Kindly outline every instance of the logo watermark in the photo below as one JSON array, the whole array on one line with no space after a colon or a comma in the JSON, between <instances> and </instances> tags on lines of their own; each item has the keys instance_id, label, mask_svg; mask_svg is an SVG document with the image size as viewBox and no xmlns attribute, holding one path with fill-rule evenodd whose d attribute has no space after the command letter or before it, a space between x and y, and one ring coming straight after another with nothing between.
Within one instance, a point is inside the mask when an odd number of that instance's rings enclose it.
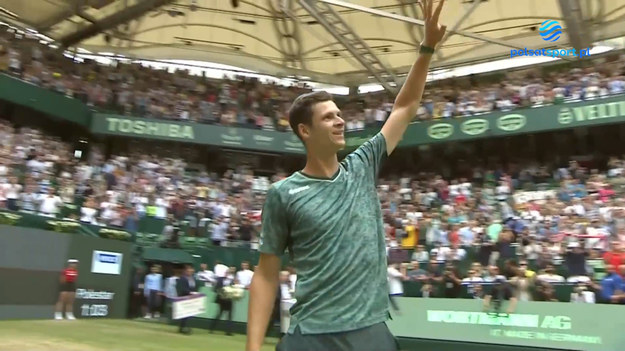
<instances>
[{"instance_id":1,"label":"logo watermark","mask_svg":"<svg viewBox=\"0 0 625 351\"><path fill-rule=\"evenodd\" d=\"M558 22L554 20L545 20L541 25L538 30L542 38L546 41L553 42L557 41L562 33L562 28Z\"/></svg>"},{"instance_id":2,"label":"logo watermark","mask_svg":"<svg viewBox=\"0 0 625 351\"><path fill-rule=\"evenodd\" d=\"M510 50L510 58L519 57L538 57L542 56L555 58L556 57L575 57L582 58L590 55L590 48L578 50L573 48L569 49L533 49L523 48L523 49ZM538 29L540 35L542 39L548 42L555 42L560 39L563 29L559 22L554 20L545 20Z\"/></svg>"}]
</instances>

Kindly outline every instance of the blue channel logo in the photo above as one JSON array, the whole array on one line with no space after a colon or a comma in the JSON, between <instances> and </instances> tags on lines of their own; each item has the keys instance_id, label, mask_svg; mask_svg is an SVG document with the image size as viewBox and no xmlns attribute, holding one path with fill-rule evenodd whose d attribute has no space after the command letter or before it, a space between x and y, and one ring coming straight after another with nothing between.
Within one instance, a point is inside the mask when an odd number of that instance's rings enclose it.
<instances>
[{"instance_id":1,"label":"blue channel logo","mask_svg":"<svg viewBox=\"0 0 625 351\"><path fill-rule=\"evenodd\" d=\"M539 28L539 32L542 39L546 41L553 42L557 41L560 37L562 33L562 27L557 21L553 20L545 20Z\"/></svg>"}]
</instances>

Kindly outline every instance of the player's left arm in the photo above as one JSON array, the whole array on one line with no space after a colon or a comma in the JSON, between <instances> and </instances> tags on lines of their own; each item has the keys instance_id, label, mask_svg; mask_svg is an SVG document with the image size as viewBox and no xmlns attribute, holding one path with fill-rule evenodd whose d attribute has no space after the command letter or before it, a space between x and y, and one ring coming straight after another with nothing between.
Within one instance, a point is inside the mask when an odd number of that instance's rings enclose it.
<instances>
[{"instance_id":1,"label":"player's left arm","mask_svg":"<svg viewBox=\"0 0 625 351\"><path fill-rule=\"evenodd\" d=\"M391 114L385 123L381 131L386 141L386 145L387 155L390 155L402 138L409 124L415 116L420 104L425 85L432 54L430 53L421 53L412 67L408 75L404 84L397 95ZM440 0L435 10L434 8L434 0L422 0L419 3L424 13L425 31L425 36L422 46L434 49L444 36L447 26L438 24L438 20L445 0Z\"/></svg>"}]
</instances>

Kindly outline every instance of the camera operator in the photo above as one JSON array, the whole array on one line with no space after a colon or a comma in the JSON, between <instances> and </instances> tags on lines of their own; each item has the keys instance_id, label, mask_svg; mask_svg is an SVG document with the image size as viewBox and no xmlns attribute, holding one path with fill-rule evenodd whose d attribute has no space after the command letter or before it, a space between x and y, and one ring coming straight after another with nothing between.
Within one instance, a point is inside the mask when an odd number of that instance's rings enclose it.
<instances>
[{"instance_id":1,"label":"camera operator","mask_svg":"<svg viewBox=\"0 0 625 351\"><path fill-rule=\"evenodd\" d=\"M494 312L499 313L504 301L509 301L507 312L509 314L515 312L517 301L512 286L502 277L498 277L489 285L485 286L484 311L487 311L492 308Z\"/></svg>"}]
</instances>

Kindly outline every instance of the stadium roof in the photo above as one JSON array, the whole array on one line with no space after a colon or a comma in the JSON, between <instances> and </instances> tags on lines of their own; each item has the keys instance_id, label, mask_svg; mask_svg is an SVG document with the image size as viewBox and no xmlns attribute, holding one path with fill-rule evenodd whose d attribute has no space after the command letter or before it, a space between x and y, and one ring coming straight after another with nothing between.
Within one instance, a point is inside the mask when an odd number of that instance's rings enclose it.
<instances>
[{"instance_id":1,"label":"stadium roof","mask_svg":"<svg viewBox=\"0 0 625 351\"><path fill-rule=\"evenodd\" d=\"M423 29L414 19L420 17L420 10L415 0L237 0L0 0L0 18L6 22L25 25L66 45L82 47L94 53L106 52L147 59L181 59L222 63L280 77L294 76L319 82L351 86L383 80L387 83L400 81L414 60ZM431 66L444 67L509 57L511 48L587 47L598 40L625 36L625 0L448 0L440 21L448 26L448 35ZM557 20L564 29L561 38L554 43L541 39L538 29L545 20ZM339 23L336 14L345 22Z\"/></svg>"}]
</instances>

